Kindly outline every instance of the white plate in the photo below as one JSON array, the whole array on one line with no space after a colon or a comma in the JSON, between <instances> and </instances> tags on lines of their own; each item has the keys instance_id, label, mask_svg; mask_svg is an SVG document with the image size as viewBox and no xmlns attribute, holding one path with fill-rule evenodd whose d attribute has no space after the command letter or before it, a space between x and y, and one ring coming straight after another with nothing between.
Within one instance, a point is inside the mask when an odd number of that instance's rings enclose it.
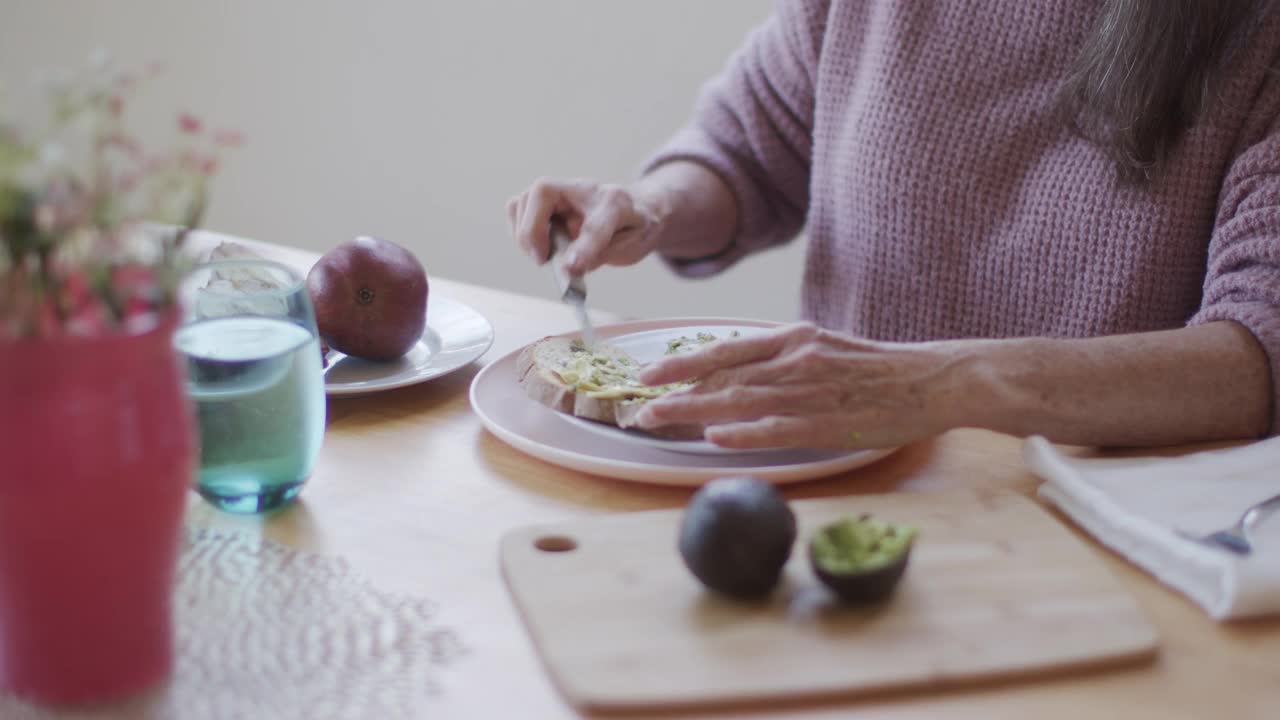
<instances>
[{"instance_id":1,"label":"white plate","mask_svg":"<svg viewBox=\"0 0 1280 720\"><path fill-rule=\"evenodd\" d=\"M698 486L714 478L738 474L750 474L775 483L789 483L833 475L861 467L892 453L894 449L856 451L771 450L751 453L713 454L678 452L650 443L589 430L577 424L560 421L561 414L527 398L515 372L519 349L489 364L473 380L470 391L471 406L485 427L499 439L532 456L563 467L613 478L668 485ZM762 321L696 318L629 322L598 328L599 337L611 340L657 331L675 337L711 327L739 329L743 334L776 325Z\"/></svg>"},{"instance_id":2,"label":"white plate","mask_svg":"<svg viewBox=\"0 0 1280 720\"><path fill-rule=\"evenodd\" d=\"M403 387L440 377L463 367L482 356L492 344L494 337L493 327L482 315L464 304L431 294L428 301L427 324L423 338L402 358L389 362L375 362L347 356L331 350L324 378L326 393L331 396L357 395Z\"/></svg>"},{"instance_id":3,"label":"white plate","mask_svg":"<svg viewBox=\"0 0 1280 720\"><path fill-rule=\"evenodd\" d=\"M689 327L667 327L620 335L611 338L610 344L624 351L641 365L647 365L660 359L666 355L669 341L682 337L693 337L700 333L708 333L719 339L729 338L734 331L744 338L768 332L768 327L733 325L710 325ZM769 453L776 453L776 450L760 449L749 450L724 448L703 440L675 440L660 438L638 431L621 429L616 426L592 421L557 412L559 418L587 431L601 434L625 442L676 452L706 455L735 455Z\"/></svg>"}]
</instances>

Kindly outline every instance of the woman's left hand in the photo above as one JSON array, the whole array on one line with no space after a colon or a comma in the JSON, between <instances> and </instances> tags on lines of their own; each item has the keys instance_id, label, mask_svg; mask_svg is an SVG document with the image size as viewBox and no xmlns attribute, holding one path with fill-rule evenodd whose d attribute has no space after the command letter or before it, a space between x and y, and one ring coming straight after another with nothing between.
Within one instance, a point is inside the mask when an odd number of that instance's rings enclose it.
<instances>
[{"instance_id":1,"label":"woman's left hand","mask_svg":"<svg viewBox=\"0 0 1280 720\"><path fill-rule=\"evenodd\" d=\"M641 375L643 382L653 385L700 378L695 387L648 402L636 417L641 427L652 428L673 424L703 424L707 441L727 448L862 448L896 446L935 435L964 423L966 394L958 370L967 366L961 344L942 342L905 344L865 341L805 324L787 326L757 337L723 340L696 351L666 358L648 367Z\"/></svg>"}]
</instances>

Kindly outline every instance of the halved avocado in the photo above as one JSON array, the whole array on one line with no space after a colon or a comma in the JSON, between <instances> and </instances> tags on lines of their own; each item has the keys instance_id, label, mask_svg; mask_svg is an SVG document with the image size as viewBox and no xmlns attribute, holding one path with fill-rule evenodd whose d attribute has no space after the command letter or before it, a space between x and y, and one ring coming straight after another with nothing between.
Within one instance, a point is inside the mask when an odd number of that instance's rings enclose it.
<instances>
[{"instance_id":1,"label":"halved avocado","mask_svg":"<svg viewBox=\"0 0 1280 720\"><path fill-rule=\"evenodd\" d=\"M682 519L678 542L678 549L687 567L704 586L720 593L740 599L757 599L765 596L777 585L796 538L796 519L783 497L770 483L753 477L733 477L714 480L701 488L692 498Z\"/></svg>"},{"instance_id":2,"label":"halved avocado","mask_svg":"<svg viewBox=\"0 0 1280 720\"><path fill-rule=\"evenodd\" d=\"M809 557L812 568L820 580L846 603L867 604L883 601L891 594L904 574L918 530L912 526L882 521L866 514L856 518L846 517L820 528L809 543Z\"/></svg>"}]
</instances>

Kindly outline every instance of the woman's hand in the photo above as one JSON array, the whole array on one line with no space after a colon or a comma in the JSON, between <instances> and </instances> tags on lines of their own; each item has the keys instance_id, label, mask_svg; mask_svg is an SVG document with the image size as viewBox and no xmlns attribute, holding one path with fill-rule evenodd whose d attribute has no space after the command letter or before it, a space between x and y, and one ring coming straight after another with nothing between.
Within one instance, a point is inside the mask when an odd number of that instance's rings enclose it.
<instances>
[{"instance_id":1,"label":"woman's hand","mask_svg":"<svg viewBox=\"0 0 1280 720\"><path fill-rule=\"evenodd\" d=\"M640 378L653 385L701 378L692 389L648 402L636 418L643 428L674 424L705 424L705 439L719 446L734 448L793 447L816 448L858 448L895 446L935 435L960 424L965 412L959 407L966 395L958 371L966 357L958 345L946 343L891 344L859 340L804 324L784 327L761 336L720 341L690 353L669 357L648 367Z\"/></svg>"},{"instance_id":2,"label":"woman's hand","mask_svg":"<svg viewBox=\"0 0 1280 720\"><path fill-rule=\"evenodd\" d=\"M510 225L517 243L539 265L547 261L549 253L549 224L553 215L563 218L574 241L565 262L571 272L587 272L605 264L626 265L637 263L653 250L658 239L660 223L664 215L661 194L636 187L599 183L588 180L567 180L539 179L527 190L508 201L507 210Z\"/></svg>"},{"instance_id":3,"label":"woman's hand","mask_svg":"<svg viewBox=\"0 0 1280 720\"><path fill-rule=\"evenodd\" d=\"M571 272L587 272L605 264L623 265L636 263L655 250L673 259L695 259L717 254L730 245L737 221L736 201L729 187L712 171L695 162L675 161L661 165L629 186L604 184L588 180L539 180L506 204L511 230L518 244L539 265L546 262L549 251L549 223L554 214L566 221L572 241L567 266Z\"/></svg>"}]
</instances>

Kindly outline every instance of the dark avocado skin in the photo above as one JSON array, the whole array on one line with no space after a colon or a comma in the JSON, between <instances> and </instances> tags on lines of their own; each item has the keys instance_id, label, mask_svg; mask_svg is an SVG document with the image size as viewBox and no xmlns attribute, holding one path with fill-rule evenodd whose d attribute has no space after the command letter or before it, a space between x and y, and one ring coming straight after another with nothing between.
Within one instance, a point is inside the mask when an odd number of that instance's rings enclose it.
<instances>
[{"instance_id":1,"label":"dark avocado skin","mask_svg":"<svg viewBox=\"0 0 1280 720\"><path fill-rule=\"evenodd\" d=\"M910 554L910 547L893 563L868 571L849 573L833 573L823 568L818 561L812 544L809 544L809 558L812 569L816 576L844 602L850 604L874 604L887 600L897 586L907 567Z\"/></svg>"},{"instance_id":2,"label":"dark avocado skin","mask_svg":"<svg viewBox=\"0 0 1280 720\"><path fill-rule=\"evenodd\" d=\"M680 529L678 549L687 567L707 588L731 597L747 600L763 598L776 586L791 552L797 533L795 516L780 493L770 483L751 477L720 478L704 486L694 495L686 509Z\"/></svg>"}]
</instances>

